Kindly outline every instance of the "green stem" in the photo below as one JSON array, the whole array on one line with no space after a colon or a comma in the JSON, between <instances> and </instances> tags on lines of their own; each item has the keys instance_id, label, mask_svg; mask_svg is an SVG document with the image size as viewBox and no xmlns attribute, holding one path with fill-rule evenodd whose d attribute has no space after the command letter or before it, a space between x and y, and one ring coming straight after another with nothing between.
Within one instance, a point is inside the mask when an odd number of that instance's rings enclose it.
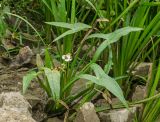
<instances>
[{"instance_id":1,"label":"green stem","mask_svg":"<svg viewBox=\"0 0 160 122\"><path fill-rule=\"evenodd\" d=\"M76 10L75 5L75 0L72 0L72 4L71 17L71 22L72 24L75 23L75 8Z\"/></svg>"}]
</instances>

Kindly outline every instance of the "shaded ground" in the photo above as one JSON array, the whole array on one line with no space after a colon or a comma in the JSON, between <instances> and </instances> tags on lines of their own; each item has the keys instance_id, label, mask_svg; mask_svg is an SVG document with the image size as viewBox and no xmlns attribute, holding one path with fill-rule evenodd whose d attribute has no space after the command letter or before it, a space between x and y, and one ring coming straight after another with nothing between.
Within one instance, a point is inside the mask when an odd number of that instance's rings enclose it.
<instances>
[{"instance_id":1,"label":"shaded ground","mask_svg":"<svg viewBox=\"0 0 160 122\"><path fill-rule=\"evenodd\" d=\"M23 76L27 73L28 69L28 68L23 67L16 69L11 69L10 70L9 65L4 65L5 62L4 61L1 57L0 59L0 93L4 92L17 91L23 92L22 91L22 82ZM39 121L39 120L43 119L44 115L42 111L43 111L43 106L45 95L43 91L36 82L32 82L30 87L26 94L25 95L26 99L29 101L32 106L33 116L34 119Z\"/></svg>"}]
</instances>

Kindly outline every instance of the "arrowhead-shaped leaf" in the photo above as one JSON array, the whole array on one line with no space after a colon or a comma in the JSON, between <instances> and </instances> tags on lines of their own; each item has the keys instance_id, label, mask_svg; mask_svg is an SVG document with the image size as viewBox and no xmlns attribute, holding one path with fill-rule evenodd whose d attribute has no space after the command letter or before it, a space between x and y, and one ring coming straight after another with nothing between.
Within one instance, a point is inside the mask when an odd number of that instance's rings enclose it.
<instances>
[{"instance_id":1,"label":"arrowhead-shaped leaf","mask_svg":"<svg viewBox=\"0 0 160 122\"><path fill-rule=\"evenodd\" d=\"M89 75L87 74L83 74L78 77L81 78L86 79L96 84L104 87L108 90L114 95L128 108L127 102L126 101L123 95L123 93L120 87L116 81L112 78L107 75L100 66L96 64L92 64L91 67L94 71L96 75L96 76Z\"/></svg>"},{"instance_id":2,"label":"arrowhead-shaped leaf","mask_svg":"<svg viewBox=\"0 0 160 122\"><path fill-rule=\"evenodd\" d=\"M132 27L126 27L119 29L111 33L107 34L98 33L96 34L90 34L92 35L88 36L88 40L90 38L100 38L105 39L98 48L95 54L94 53L93 62L94 62L98 59L103 50L109 45L119 40L121 37L126 35L130 33L131 32L139 31L143 29L142 28Z\"/></svg>"},{"instance_id":3,"label":"arrowhead-shaped leaf","mask_svg":"<svg viewBox=\"0 0 160 122\"><path fill-rule=\"evenodd\" d=\"M69 29L69 30L65 32L56 38L53 42L54 42L68 35L70 35L83 30L91 28L92 27L88 25L83 23L76 23L72 24L63 22L47 22L45 23L51 25L55 26Z\"/></svg>"}]
</instances>

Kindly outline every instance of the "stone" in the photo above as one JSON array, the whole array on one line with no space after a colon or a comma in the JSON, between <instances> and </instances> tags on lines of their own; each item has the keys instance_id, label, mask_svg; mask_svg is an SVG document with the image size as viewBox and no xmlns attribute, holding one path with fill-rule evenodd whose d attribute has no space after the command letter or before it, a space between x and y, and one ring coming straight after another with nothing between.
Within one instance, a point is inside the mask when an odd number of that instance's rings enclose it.
<instances>
[{"instance_id":1,"label":"stone","mask_svg":"<svg viewBox=\"0 0 160 122\"><path fill-rule=\"evenodd\" d=\"M58 119L60 118L55 117L54 118L50 118L46 121L49 122L63 122L63 120Z\"/></svg>"},{"instance_id":2,"label":"stone","mask_svg":"<svg viewBox=\"0 0 160 122\"><path fill-rule=\"evenodd\" d=\"M81 79L75 82L73 88L72 86L71 94L79 93L79 92L84 90L87 86L86 82L87 84L87 80L82 79L84 80Z\"/></svg>"},{"instance_id":3,"label":"stone","mask_svg":"<svg viewBox=\"0 0 160 122\"><path fill-rule=\"evenodd\" d=\"M97 107L108 106L109 108L109 105L107 101L105 100L107 99L101 99L103 98L99 99L96 101L97 102L93 104ZM111 99L112 105L122 104L121 103L121 101L117 98L113 98Z\"/></svg>"},{"instance_id":4,"label":"stone","mask_svg":"<svg viewBox=\"0 0 160 122\"><path fill-rule=\"evenodd\" d=\"M0 96L0 101L1 101L0 103L2 103L2 108L11 108L9 109L15 108L24 113L28 115L29 114L30 114L29 110L31 110L31 106L30 105L25 99L19 92L10 92L8 93L2 93Z\"/></svg>"},{"instance_id":5,"label":"stone","mask_svg":"<svg viewBox=\"0 0 160 122\"><path fill-rule=\"evenodd\" d=\"M84 103L84 104L77 113L77 115L74 122L100 122L99 118L98 117L94 108L94 105L92 103L88 102L86 103Z\"/></svg>"},{"instance_id":6,"label":"stone","mask_svg":"<svg viewBox=\"0 0 160 122\"><path fill-rule=\"evenodd\" d=\"M19 50L18 56L17 54L15 61L10 64L10 68L13 68L11 69L16 68L23 66L25 64L26 64L30 63L33 56L34 55L33 52L29 47L30 46L26 46L22 48Z\"/></svg>"},{"instance_id":7,"label":"stone","mask_svg":"<svg viewBox=\"0 0 160 122\"><path fill-rule=\"evenodd\" d=\"M136 106L128 109L130 109L130 111L128 111L128 110L124 108L125 109L114 110L110 110L108 113L102 112L99 113L99 117L101 122L133 122L135 115L135 114L138 110L139 112L140 106Z\"/></svg>"},{"instance_id":8,"label":"stone","mask_svg":"<svg viewBox=\"0 0 160 122\"><path fill-rule=\"evenodd\" d=\"M30 50L29 46L24 46L26 47L21 48L18 55L16 57L16 62L17 62L21 65L26 64L30 62L33 55L33 53L31 49Z\"/></svg>"},{"instance_id":9,"label":"stone","mask_svg":"<svg viewBox=\"0 0 160 122\"><path fill-rule=\"evenodd\" d=\"M18 92L10 92L8 93L4 93L0 94L0 113L1 117L0 118L0 122L35 122L35 121L32 117L30 111L29 111L31 108L30 104L26 101L24 97Z\"/></svg>"},{"instance_id":10,"label":"stone","mask_svg":"<svg viewBox=\"0 0 160 122\"><path fill-rule=\"evenodd\" d=\"M27 101L28 101L33 108L35 106L39 103L41 103L41 99L33 95L29 94L25 94L24 96Z\"/></svg>"},{"instance_id":11,"label":"stone","mask_svg":"<svg viewBox=\"0 0 160 122\"><path fill-rule=\"evenodd\" d=\"M132 96L132 101L136 101L144 99L144 98L146 95L146 86L138 85L137 85L134 92Z\"/></svg>"},{"instance_id":12,"label":"stone","mask_svg":"<svg viewBox=\"0 0 160 122\"><path fill-rule=\"evenodd\" d=\"M12 109L8 108L0 108L0 116L1 114L0 118L0 122L37 122L33 119L32 119L31 115L23 113L17 108L10 108Z\"/></svg>"},{"instance_id":13,"label":"stone","mask_svg":"<svg viewBox=\"0 0 160 122\"><path fill-rule=\"evenodd\" d=\"M145 76L149 75L150 72L152 68L153 63L141 62L143 63L141 63L136 67L135 68L132 72L133 75Z\"/></svg>"}]
</instances>

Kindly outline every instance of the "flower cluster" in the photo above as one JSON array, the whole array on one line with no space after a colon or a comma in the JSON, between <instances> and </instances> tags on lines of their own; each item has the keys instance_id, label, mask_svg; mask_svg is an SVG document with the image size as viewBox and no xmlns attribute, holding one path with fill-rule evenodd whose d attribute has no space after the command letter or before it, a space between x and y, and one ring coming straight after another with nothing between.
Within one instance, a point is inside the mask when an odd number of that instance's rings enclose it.
<instances>
[{"instance_id":1,"label":"flower cluster","mask_svg":"<svg viewBox=\"0 0 160 122\"><path fill-rule=\"evenodd\" d=\"M70 53L69 53L65 55L62 55L62 59L67 62L68 62L72 61L72 57Z\"/></svg>"}]
</instances>

